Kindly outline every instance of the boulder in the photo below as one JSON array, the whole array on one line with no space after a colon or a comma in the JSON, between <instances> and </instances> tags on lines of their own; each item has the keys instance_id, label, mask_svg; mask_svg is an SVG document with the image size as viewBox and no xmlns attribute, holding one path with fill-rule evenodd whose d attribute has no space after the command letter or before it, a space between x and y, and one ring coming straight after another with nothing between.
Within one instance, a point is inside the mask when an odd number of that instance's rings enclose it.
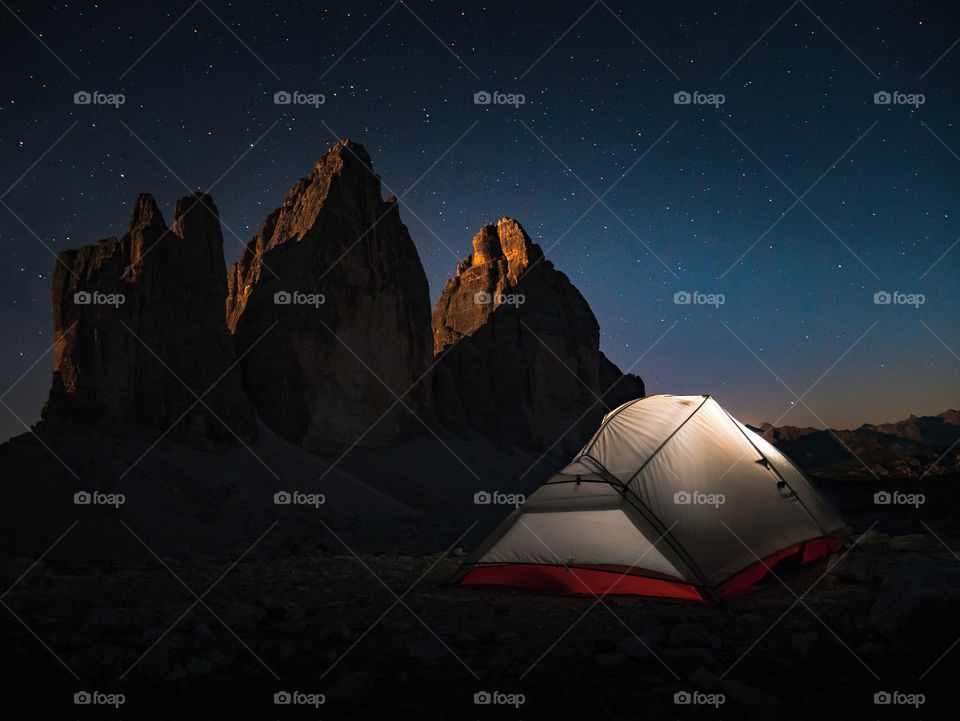
<instances>
[{"instance_id":1,"label":"boulder","mask_svg":"<svg viewBox=\"0 0 960 721\"><path fill-rule=\"evenodd\" d=\"M904 551L908 552L921 551L926 547L927 541L927 537L922 534L908 534L904 535L894 536L889 540L888 547L891 551Z\"/></svg>"},{"instance_id":2,"label":"boulder","mask_svg":"<svg viewBox=\"0 0 960 721\"><path fill-rule=\"evenodd\" d=\"M915 648L939 647L945 639L955 639L960 633L960 563L955 560L942 560L919 554L908 556L893 567L883 584L879 595L870 612L870 623L894 639L907 640Z\"/></svg>"},{"instance_id":3,"label":"boulder","mask_svg":"<svg viewBox=\"0 0 960 721\"><path fill-rule=\"evenodd\" d=\"M831 574L839 580L851 582L871 582L876 574L876 556L871 552L855 549L844 556L841 561L835 564L831 570Z\"/></svg>"}]
</instances>

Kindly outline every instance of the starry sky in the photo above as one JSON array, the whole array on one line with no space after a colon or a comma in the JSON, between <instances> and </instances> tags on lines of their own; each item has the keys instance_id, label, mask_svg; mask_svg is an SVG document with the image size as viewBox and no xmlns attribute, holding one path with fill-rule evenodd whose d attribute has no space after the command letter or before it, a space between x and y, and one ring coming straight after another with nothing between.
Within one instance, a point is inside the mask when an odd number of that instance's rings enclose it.
<instances>
[{"instance_id":1,"label":"starry sky","mask_svg":"<svg viewBox=\"0 0 960 721\"><path fill-rule=\"evenodd\" d=\"M960 138L955 117L960 18L946 3L777 1L637 3L608 0L573 2L249 2L41 3L5 0L0 3L0 158L0 440L38 420L53 368L50 285L55 253L124 232L135 194L152 192L170 224L174 200L197 189L210 190L221 212L228 264L325 149L344 136L365 144L388 193L401 197L401 213L422 256L434 303L482 224L515 217L588 299L601 326L601 347L615 362L644 376L649 393L709 393L743 422L845 427L960 407L960 244ZM323 94L323 104L275 104L279 91ZM523 104L473 102L481 91L524 96ZM123 104L73 102L82 91L124 96ZM696 91L695 103L677 104L675 93ZM900 293L889 305L874 303L879 292ZM888 105L874 102L881 91L898 93ZM675 303L683 291L704 302Z\"/></svg>"}]
</instances>

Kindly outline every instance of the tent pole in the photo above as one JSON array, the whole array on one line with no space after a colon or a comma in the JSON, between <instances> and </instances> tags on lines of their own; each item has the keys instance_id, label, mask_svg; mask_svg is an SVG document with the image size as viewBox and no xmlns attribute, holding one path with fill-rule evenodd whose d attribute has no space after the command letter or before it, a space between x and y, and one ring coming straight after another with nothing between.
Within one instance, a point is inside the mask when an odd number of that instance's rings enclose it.
<instances>
[{"instance_id":1,"label":"tent pole","mask_svg":"<svg viewBox=\"0 0 960 721\"><path fill-rule=\"evenodd\" d=\"M800 504L808 515L814 522L820 530L823 535L828 535L826 530L820 522L792 487L766 456L756 445L730 415L726 410L723 411L733 425L744 437L747 441L762 458L766 467L770 469L790 491L793 496ZM805 477L807 474L801 474Z\"/></svg>"}]
</instances>

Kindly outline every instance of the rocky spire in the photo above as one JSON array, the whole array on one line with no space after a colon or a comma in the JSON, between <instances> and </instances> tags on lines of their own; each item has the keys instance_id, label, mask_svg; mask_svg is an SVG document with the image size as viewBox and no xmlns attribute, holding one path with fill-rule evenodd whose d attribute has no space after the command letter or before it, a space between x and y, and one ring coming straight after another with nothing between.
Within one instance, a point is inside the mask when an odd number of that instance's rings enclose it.
<instances>
[{"instance_id":1,"label":"rocky spire","mask_svg":"<svg viewBox=\"0 0 960 721\"><path fill-rule=\"evenodd\" d=\"M68 423L80 420L168 429L175 424L179 433L228 441L255 436L255 416L240 387L238 371L226 372L235 361L234 349L222 317L222 305L226 287L221 235L216 207L208 195L187 196L176 203L174 229L168 229L152 196L140 193L134 201L127 232L119 240L115 237L59 254L52 289L55 347L54 383L42 416L47 423ZM205 392L204 405L195 402ZM229 429L213 416L221 417Z\"/></svg>"},{"instance_id":2,"label":"rocky spire","mask_svg":"<svg viewBox=\"0 0 960 721\"><path fill-rule=\"evenodd\" d=\"M576 451L607 410L645 393L641 378L623 374L599 349L599 326L586 300L564 274L554 268L516 220L506 218L483 227L473 240L474 251L458 266L457 275L449 280L433 312L432 323L435 352L442 355L433 381L437 414L448 425L462 429L471 428L505 443L549 448L556 442L561 450Z\"/></svg>"},{"instance_id":3,"label":"rocky spire","mask_svg":"<svg viewBox=\"0 0 960 721\"><path fill-rule=\"evenodd\" d=\"M422 415L430 408L428 386L417 382L431 363L429 290L421 262L393 198L382 200L380 181L363 146L344 139L328 150L307 177L299 179L280 208L271 212L230 273L227 303L227 324L234 333L242 362L244 386L262 419L280 435L314 450L353 444L374 445L391 442L421 425L406 410Z\"/></svg>"}]
</instances>

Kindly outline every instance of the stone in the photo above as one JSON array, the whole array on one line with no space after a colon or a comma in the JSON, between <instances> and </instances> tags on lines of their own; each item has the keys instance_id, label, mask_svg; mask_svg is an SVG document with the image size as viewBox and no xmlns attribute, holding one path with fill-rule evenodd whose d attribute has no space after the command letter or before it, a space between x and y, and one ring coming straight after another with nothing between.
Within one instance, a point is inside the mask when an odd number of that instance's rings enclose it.
<instances>
[{"instance_id":1,"label":"stone","mask_svg":"<svg viewBox=\"0 0 960 721\"><path fill-rule=\"evenodd\" d=\"M711 670L716 670L719 666L717 659L705 649L701 647L691 647L687 648L671 648L664 651L662 655L663 660L671 667L694 669L701 666Z\"/></svg>"},{"instance_id":2,"label":"stone","mask_svg":"<svg viewBox=\"0 0 960 721\"><path fill-rule=\"evenodd\" d=\"M617 643L616 649L626 654L635 660L643 662L654 659L654 655L651 650L652 644L645 639L642 641L637 638L630 636Z\"/></svg>"},{"instance_id":3,"label":"stone","mask_svg":"<svg viewBox=\"0 0 960 721\"><path fill-rule=\"evenodd\" d=\"M734 679L723 679L719 685L723 692L727 697L728 701L731 701L738 705L746 707L760 707L770 705L776 704L776 698L763 691L750 686Z\"/></svg>"},{"instance_id":4,"label":"stone","mask_svg":"<svg viewBox=\"0 0 960 721\"><path fill-rule=\"evenodd\" d=\"M599 653L594 656L594 661L597 667L601 669L608 669L622 666L627 663L629 657L625 653L617 651L607 651Z\"/></svg>"},{"instance_id":5,"label":"stone","mask_svg":"<svg viewBox=\"0 0 960 721\"><path fill-rule=\"evenodd\" d=\"M13 557L11 558L0 559L0 583L2 583L4 588L8 588L16 582L18 586L26 588L29 584L29 579L32 574L43 569L44 565L43 560L37 560L21 557Z\"/></svg>"},{"instance_id":6,"label":"stone","mask_svg":"<svg viewBox=\"0 0 960 721\"><path fill-rule=\"evenodd\" d=\"M407 656L412 659L423 661L435 661L444 659L450 657L449 652L435 639L429 638L427 639L414 641L407 646Z\"/></svg>"},{"instance_id":7,"label":"stone","mask_svg":"<svg viewBox=\"0 0 960 721\"><path fill-rule=\"evenodd\" d=\"M197 657L191 657L186 664L186 669L191 676L196 677L200 677L209 674L213 667L212 663L208 659Z\"/></svg>"},{"instance_id":8,"label":"stone","mask_svg":"<svg viewBox=\"0 0 960 721\"><path fill-rule=\"evenodd\" d=\"M881 643L875 642L868 642L855 649L855 653L860 657L881 659L889 655L890 651L889 647Z\"/></svg>"},{"instance_id":9,"label":"stone","mask_svg":"<svg viewBox=\"0 0 960 721\"><path fill-rule=\"evenodd\" d=\"M876 556L870 552L859 552L856 548L845 555L842 560L832 567L831 573L836 579L852 582L868 582L873 580L876 572Z\"/></svg>"},{"instance_id":10,"label":"stone","mask_svg":"<svg viewBox=\"0 0 960 721\"><path fill-rule=\"evenodd\" d=\"M870 623L895 639L909 639L912 646L935 645L943 638L960 636L960 564L955 559L943 560L918 554L906 557L891 569L870 612Z\"/></svg>"},{"instance_id":11,"label":"stone","mask_svg":"<svg viewBox=\"0 0 960 721\"><path fill-rule=\"evenodd\" d=\"M720 648L722 644L722 640L714 634L686 623L682 623L675 626L671 631L669 639L669 645L673 647L694 646L700 646L714 649L715 650Z\"/></svg>"},{"instance_id":12,"label":"stone","mask_svg":"<svg viewBox=\"0 0 960 721\"><path fill-rule=\"evenodd\" d=\"M857 546L869 547L874 546L884 548L888 546L890 539L889 535L870 529L858 537L855 533L851 538L853 541L857 541Z\"/></svg>"},{"instance_id":13,"label":"stone","mask_svg":"<svg viewBox=\"0 0 960 721\"><path fill-rule=\"evenodd\" d=\"M242 627L257 624L265 619L267 615L266 611L259 607L240 600L233 600L227 607L224 613L225 620L232 626L234 625Z\"/></svg>"},{"instance_id":14,"label":"stone","mask_svg":"<svg viewBox=\"0 0 960 721\"><path fill-rule=\"evenodd\" d=\"M349 641L352 637L350 630L344 621L338 619L330 622L321 629L319 636L323 639L328 642L336 643Z\"/></svg>"},{"instance_id":15,"label":"stone","mask_svg":"<svg viewBox=\"0 0 960 721\"><path fill-rule=\"evenodd\" d=\"M716 674L704 667L699 667L687 677L688 682L697 689L712 691L719 687L719 680Z\"/></svg>"},{"instance_id":16,"label":"stone","mask_svg":"<svg viewBox=\"0 0 960 721\"><path fill-rule=\"evenodd\" d=\"M806 635L802 634L794 634L791 639L791 648L794 654L795 654L802 659L807 659L809 652L810 641Z\"/></svg>"},{"instance_id":17,"label":"stone","mask_svg":"<svg viewBox=\"0 0 960 721\"><path fill-rule=\"evenodd\" d=\"M911 552L923 550L926 546L927 540L926 536L919 534L898 535L890 538L888 546L889 550Z\"/></svg>"},{"instance_id":18,"label":"stone","mask_svg":"<svg viewBox=\"0 0 960 721\"><path fill-rule=\"evenodd\" d=\"M185 667L181 663L176 663L171 667L169 672L166 677L165 681L169 683L181 681L187 679L190 675Z\"/></svg>"}]
</instances>

